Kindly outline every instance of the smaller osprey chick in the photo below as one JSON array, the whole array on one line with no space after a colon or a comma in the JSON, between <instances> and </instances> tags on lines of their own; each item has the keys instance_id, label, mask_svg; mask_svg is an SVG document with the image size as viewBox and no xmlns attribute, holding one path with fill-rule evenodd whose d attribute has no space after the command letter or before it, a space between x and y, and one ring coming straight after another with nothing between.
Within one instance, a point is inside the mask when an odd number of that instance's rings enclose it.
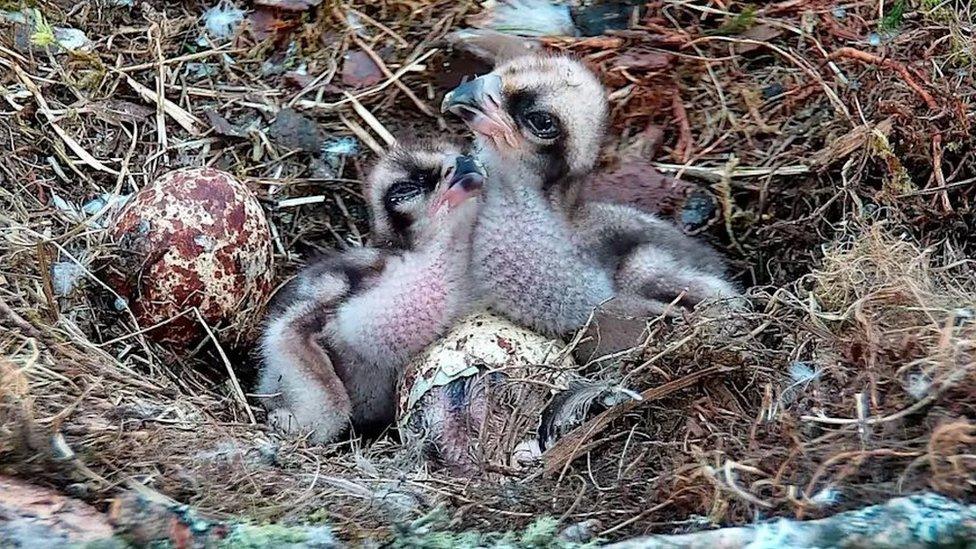
<instances>
[{"instance_id":1,"label":"smaller osprey chick","mask_svg":"<svg viewBox=\"0 0 976 549\"><path fill-rule=\"evenodd\" d=\"M375 167L364 189L374 212L374 233L392 248L353 248L312 262L279 292L270 308L259 351L263 362L258 391L266 396L270 423L287 433L312 432L312 441L331 442L351 424L359 432L371 432L389 425L394 420L397 378L406 362L449 329L456 319L469 311L472 302L467 277L472 229L479 211L484 172L473 158L461 154L459 147L443 142L424 142L391 150Z\"/></svg>"}]
</instances>

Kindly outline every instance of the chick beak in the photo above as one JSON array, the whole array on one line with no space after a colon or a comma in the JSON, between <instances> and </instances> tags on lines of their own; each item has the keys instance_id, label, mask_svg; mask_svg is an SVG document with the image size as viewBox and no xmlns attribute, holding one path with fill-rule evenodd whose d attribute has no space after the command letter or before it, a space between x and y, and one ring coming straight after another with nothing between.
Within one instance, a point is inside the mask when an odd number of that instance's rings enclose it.
<instances>
[{"instance_id":1,"label":"chick beak","mask_svg":"<svg viewBox=\"0 0 976 549\"><path fill-rule=\"evenodd\" d=\"M434 205L434 211L440 210L445 204L450 210L480 194L485 182L485 171L473 157L461 155L457 157L454 168L441 194Z\"/></svg>"},{"instance_id":2,"label":"chick beak","mask_svg":"<svg viewBox=\"0 0 976 549\"><path fill-rule=\"evenodd\" d=\"M498 75L488 74L462 84L446 95L441 106L442 112L450 112L462 118L472 130L498 141L500 139L514 146L515 129L510 117L502 110L502 80Z\"/></svg>"}]
</instances>

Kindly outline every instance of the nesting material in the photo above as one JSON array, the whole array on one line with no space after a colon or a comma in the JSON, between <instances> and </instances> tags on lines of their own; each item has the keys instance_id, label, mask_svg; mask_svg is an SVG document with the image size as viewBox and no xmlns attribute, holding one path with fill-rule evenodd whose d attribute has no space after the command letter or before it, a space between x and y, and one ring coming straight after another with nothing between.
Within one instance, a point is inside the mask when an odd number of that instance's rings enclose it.
<instances>
[{"instance_id":1,"label":"nesting material","mask_svg":"<svg viewBox=\"0 0 976 549\"><path fill-rule=\"evenodd\" d=\"M718 218L700 234L722 250L753 306L731 317L702 312L672 320L650 319L646 346L590 366L643 396L591 414L542 454L543 467L508 468L503 481L454 475L411 454L395 435L321 446L268 433L259 399L248 396L252 366L245 352L222 359L211 345L196 346L172 363L172 344L160 344L114 308L105 286L119 251L104 228L115 206L85 208L93 198L137 193L153 175L181 166L215 166L238 175L262 198L273 233L278 285L317 252L370 240L360 186L382 126L395 136L468 135L459 122L429 115L460 79L485 72L484 63L444 65L450 53L443 40L486 6L475 2L378 2L223 2L223 7L255 8L226 41L209 36L202 15L218 3L137 2L32 2L50 28L78 28L90 41L84 52L66 53L31 10L0 24L8 72L0 134L5 155L0 163L0 471L72 494L100 509L128 488L160 494L174 502L257 522L328 523L343 541L386 540L406 524L430 532L429 512L440 508L444 528L501 532L525 527L546 516L563 525L590 523L593 536L613 541L654 533L680 534L756 523L756 517L814 519L924 491L973 500L976 446L974 359L973 180L976 176L972 12L961 2L644 2L601 36L525 38L486 29L453 35L452 45L490 57L539 49L579 56L600 75L612 104L609 137L601 155L604 174L628 173L627 141L657 133L661 141L637 156L663 175L681 180L714 198ZM284 146L268 134L276 113L291 106L323 129L322 152ZM377 83L356 89L341 82L344 55L363 50L385 76ZM302 13L257 5L304 5ZM229 371L237 373L244 392L232 390ZM230 133L208 110L243 131ZM246 310L229 323L249 323Z\"/></svg>"}]
</instances>

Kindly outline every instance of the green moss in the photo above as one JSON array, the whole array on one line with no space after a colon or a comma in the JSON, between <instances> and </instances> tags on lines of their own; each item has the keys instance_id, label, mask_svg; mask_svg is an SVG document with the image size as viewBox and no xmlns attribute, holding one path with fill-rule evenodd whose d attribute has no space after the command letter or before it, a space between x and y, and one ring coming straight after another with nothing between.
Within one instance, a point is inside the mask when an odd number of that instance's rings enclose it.
<instances>
[{"instance_id":1,"label":"green moss","mask_svg":"<svg viewBox=\"0 0 976 549\"><path fill-rule=\"evenodd\" d=\"M79 549L128 549L132 545L116 536L108 539L99 540L88 542L79 546Z\"/></svg>"},{"instance_id":2,"label":"green moss","mask_svg":"<svg viewBox=\"0 0 976 549\"><path fill-rule=\"evenodd\" d=\"M971 30L972 22L976 17L976 7L965 7L956 2L946 2L942 0L922 0L920 12L921 10L923 20L932 24L947 28L949 34L948 51L946 55L937 52L936 55L944 58L944 62L951 67L967 69L971 68L976 58L976 44L973 40ZM939 59L940 64L943 59Z\"/></svg>"},{"instance_id":3,"label":"green moss","mask_svg":"<svg viewBox=\"0 0 976 549\"><path fill-rule=\"evenodd\" d=\"M11 12L20 11L26 8L32 8L37 6L38 4L37 0L0 0L0 11L6 11Z\"/></svg>"},{"instance_id":4,"label":"green moss","mask_svg":"<svg viewBox=\"0 0 976 549\"><path fill-rule=\"evenodd\" d=\"M46 20L41 12L37 9L32 9L33 31L30 36L30 43L41 48L55 45L57 42L52 26Z\"/></svg>"},{"instance_id":5,"label":"green moss","mask_svg":"<svg viewBox=\"0 0 976 549\"><path fill-rule=\"evenodd\" d=\"M328 510L324 508L319 508L301 519L308 524L319 525L328 524L335 517L330 514Z\"/></svg>"},{"instance_id":6,"label":"green moss","mask_svg":"<svg viewBox=\"0 0 976 549\"><path fill-rule=\"evenodd\" d=\"M70 56L72 69L69 76L73 85L77 88L90 91L97 90L103 83L108 71L98 55L94 53L73 50L68 52Z\"/></svg>"},{"instance_id":7,"label":"green moss","mask_svg":"<svg viewBox=\"0 0 976 549\"><path fill-rule=\"evenodd\" d=\"M549 547L558 536L558 521L551 517L543 517L538 519L526 528L521 537L522 547Z\"/></svg>"},{"instance_id":8,"label":"green moss","mask_svg":"<svg viewBox=\"0 0 976 549\"><path fill-rule=\"evenodd\" d=\"M890 32L895 31L901 27L903 22L904 16L907 9L907 3L903 0L898 0L892 4L890 8L885 14L879 23L879 30Z\"/></svg>"},{"instance_id":9,"label":"green moss","mask_svg":"<svg viewBox=\"0 0 976 549\"><path fill-rule=\"evenodd\" d=\"M877 200L887 204L896 204L899 196L915 192L917 188L907 170L895 153L886 135L880 132L874 132L871 146L873 155L885 162L888 174L883 183L882 189Z\"/></svg>"},{"instance_id":10,"label":"green moss","mask_svg":"<svg viewBox=\"0 0 976 549\"><path fill-rule=\"evenodd\" d=\"M740 34L748 30L754 26L756 18L756 8L753 6L746 6L743 11L724 22L715 32L715 34Z\"/></svg>"}]
</instances>

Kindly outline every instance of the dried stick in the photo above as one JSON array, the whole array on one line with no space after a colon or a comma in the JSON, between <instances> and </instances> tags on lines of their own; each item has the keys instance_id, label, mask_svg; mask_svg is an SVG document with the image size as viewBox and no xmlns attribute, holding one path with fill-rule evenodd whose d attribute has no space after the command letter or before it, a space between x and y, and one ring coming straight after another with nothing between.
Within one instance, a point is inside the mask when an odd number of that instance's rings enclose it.
<instances>
[{"instance_id":1,"label":"dried stick","mask_svg":"<svg viewBox=\"0 0 976 549\"><path fill-rule=\"evenodd\" d=\"M38 340L43 340L44 336L42 332L24 319L18 314L0 297L0 315L5 316L10 319L12 323L28 337Z\"/></svg>"},{"instance_id":2,"label":"dried stick","mask_svg":"<svg viewBox=\"0 0 976 549\"><path fill-rule=\"evenodd\" d=\"M658 400L675 392L688 387L711 375L724 370L719 366L711 366L678 379L646 390L641 393L641 400L630 401L606 410L562 438L544 454L545 468L546 472L551 474L562 468L567 466L578 456L577 451L597 434L603 431L611 422L629 412L651 401Z\"/></svg>"},{"instance_id":3,"label":"dried stick","mask_svg":"<svg viewBox=\"0 0 976 549\"><path fill-rule=\"evenodd\" d=\"M843 47L828 56L828 60L835 60L842 57L857 60L865 63L877 65L895 70L902 78L923 100L930 109L937 110L939 106L932 95L928 92L918 83L904 64L890 59L885 59L873 54L850 47Z\"/></svg>"},{"instance_id":4,"label":"dried stick","mask_svg":"<svg viewBox=\"0 0 976 549\"><path fill-rule=\"evenodd\" d=\"M685 107L679 93L675 92L672 97L672 112L679 129L679 137L675 149L679 162L687 164L691 156L692 144L692 139L690 123Z\"/></svg>"}]
</instances>

